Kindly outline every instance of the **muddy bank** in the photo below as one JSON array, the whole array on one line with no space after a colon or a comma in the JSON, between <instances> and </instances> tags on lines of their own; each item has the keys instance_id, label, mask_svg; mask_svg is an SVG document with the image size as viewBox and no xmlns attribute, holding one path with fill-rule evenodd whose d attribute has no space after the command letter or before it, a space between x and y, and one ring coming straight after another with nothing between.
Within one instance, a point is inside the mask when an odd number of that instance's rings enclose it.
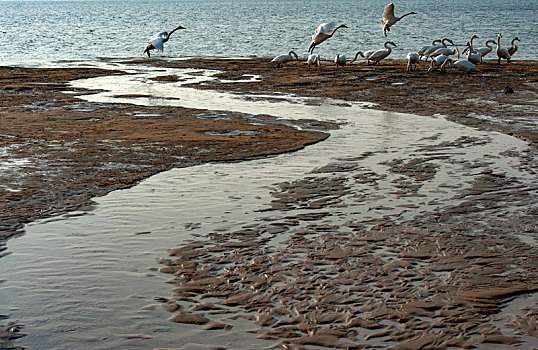
<instances>
[{"instance_id":1,"label":"muddy bank","mask_svg":"<svg viewBox=\"0 0 538 350\"><path fill-rule=\"evenodd\" d=\"M326 132L302 131L276 122L269 117L212 112L202 109L191 109L168 107L148 107L119 104L103 104L89 103L74 97L73 93L82 94L86 92L67 87L70 80L121 73L94 69L31 69L2 67L0 71L0 81L2 100L0 111L0 153L2 167L0 173L0 239L18 233L26 222L71 211L88 209L92 204L91 198L104 195L113 190L131 187L139 181L163 170L208 162L241 160L292 151L322 140L328 136ZM308 121L303 121L303 129L309 129Z\"/></svg>"},{"instance_id":2,"label":"muddy bank","mask_svg":"<svg viewBox=\"0 0 538 350\"><path fill-rule=\"evenodd\" d=\"M283 69L276 69L269 64L270 59L254 58L249 60L239 59L194 59L170 63L165 61L151 61L151 64L173 67L206 68L223 70L218 77L229 82L216 82L196 86L201 89L215 89L240 92L246 91L264 93L274 91L306 96L328 97L351 101L372 102L374 109L409 113L430 116L436 114L442 114L459 123L496 130L519 137L533 143L538 142L536 123L538 116L538 61L514 61L509 64L496 65L496 60L486 60L480 67L481 72L468 77L462 77L459 71L448 69L445 75L438 72L428 73L429 63L421 62L416 71L407 72L405 60L383 60L380 66L368 65L362 60L337 69L333 62L323 62L321 69L309 69L304 61L286 63ZM262 77L261 81L251 82L236 82L244 76L253 74ZM505 93L508 87L512 87L513 93Z\"/></svg>"},{"instance_id":3,"label":"muddy bank","mask_svg":"<svg viewBox=\"0 0 538 350\"><path fill-rule=\"evenodd\" d=\"M367 183L373 188L388 174L374 172L361 166L372 154L364 154L360 157L339 160L333 164L315 169L304 178L275 185L271 201L264 210L266 217L254 223L245 223L241 230L213 232L170 251L170 256L161 260L161 272L172 274L172 294L157 298L170 313L170 321L198 325L205 330L230 329L234 319L245 318L258 326L247 331L273 342L274 348L293 349L360 349L383 348L395 349L496 348L534 348L538 343L538 304L535 296L538 289L538 251L535 244L529 244L521 237L538 238L536 195L538 187L500 173L483 172L474 177L470 186L457 192L460 203L429 212L416 214L414 219L396 222L389 207L368 208L386 214L380 219L368 220L364 211L349 215L347 207L363 202L367 209L370 195L355 192L349 182ZM435 177L437 169L410 155L404 162L391 164L389 172L402 177L393 185L403 196L421 196L418 191ZM440 143L438 151L448 151L452 146ZM344 225L335 224L344 213L347 221Z\"/></svg>"}]
</instances>

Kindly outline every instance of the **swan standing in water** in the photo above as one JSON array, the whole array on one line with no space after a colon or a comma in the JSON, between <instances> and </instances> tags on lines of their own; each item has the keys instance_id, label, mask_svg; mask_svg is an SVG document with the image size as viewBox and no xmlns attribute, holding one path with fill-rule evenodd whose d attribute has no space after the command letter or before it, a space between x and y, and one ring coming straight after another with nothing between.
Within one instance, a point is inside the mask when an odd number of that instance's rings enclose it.
<instances>
[{"instance_id":1,"label":"swan standing in water","mask_svg":"<svg viewBox=\"0 0 538 350\"><path fill-rule=\"evenodd\" d=\"M466 74L467 74L469 77L471 72L478 72L480 71L476 65L471 62L467 60L459 60L455 61L451 58L447 58L443 64L441 66L441 70L443 71L445 70L447 65L458 69L462 71L462 76Z\"/></svg>"},{"instance_id":2,"label":"swan standing in water","mask_svg":"<svg viewBox=\"0 0 538 350\"><path fill-rule=\"evenodd\" d=\"M321 43L337 34L338 29L342 28L346 28L348 27L344 24L337 26L335 21L328 23L323 23L319 25L313 34L311 44L309 45L308 52L313 53L314 48Z\"/></svg>"},{"instance_id":3,"label":"swan standing in water","mask_svg":"<svg viewBox=\"0 0 538 350\"><path fill-rule=\"evenodd\" d=\"M379 62L389 56L392 51L390 47L387 45L393 45L391 46L397 47L395 43L394 42L387 41L384 45L385 49L381 49L374 52L370 55L367 58L367 60L375 62L372 64L379 64Z\"/></svg>"},{"instance_id":4,"label":"swan standing in water","mask_svg":"<svg viewBox=\"0 0 538 350\"><path fill-rule=\"evenodd\" d=\"M293 51L291 51L287 54L281 54L272 59L271 62L272 63L276 64L277 68L282 68L285 63L295 60L299 60L297 54Z\"/></svg>"},{"instance_id":5,"label":"swan standing in water","mask_svg":"<svg viewBox=\"0 0 538 350\"><path fill-rule=\"evenodd\" d=\"M420 57L418 53L417 53L412 52L407 54L407 71L414 70L416 70L416 66L418 65L420 61Z\"/></svg>"},{"instance_id":6,"label":"swan standing in water","mask_svg":"<svg viewBox=\"0 0 538 350\"><path fill-rule=\"evenodd\" d=\"M169 33L165 31L163 32L157 33L150 37L142 53L143 54L147 53L148 57L150 57L150 50L156 49L157 51L161 52L161 55L164 51L164 43L168 41L171 35L176 31L180 29L185 29L184 27L180 26L179 26L173 30Z\"/></svg>"},{"instance_id":7,"label":"swan standing in water","mask_svg":"<svg viewBox=\"0 0 538 350\"><path fill-rule=\"evenodd\" d=\"M397 18L394 14L394 5L395 4L391 3L387 5L386 5L383 12L382 16L381 25L383 29L384 35L387 36L387 31L390 31L390 27L405 17L409 15L417 14L414 12L410 12L403 15Z\"/></svg>"},{"instance_id":8,"label":"swan standing in water","mask_svg":"<svg viewBox=\"0 0 538 350\"><path fill-rule=\"evenodd\" d=\"M518 37L514 37L511 42L511 46L506 48L511 57L512 56L516 53L518 47L519 46L515 45L515 41L520 41Z\"/></svg>"},{"instance_id":9,"label":"swan standing in water","mask_svg":"<svg viewBox=\"0 0 538 350\"><path fill-rule=\"evenodd\" d=\"M502 58L507 60L507 63L509 63L511 59L511 55L509 53L507 49L501 47L500 44L500 38L503 36L500 34L498 34L497 39L497 45L496 52L498 59L498 64L500 64Z\"/></svg>"},{"instance_id":10,"label":"swan standing in water","mask_svg":"<svg viewBox=\"0 0 538 350\"><path fill-rule=\"evenodd\" d=\"M310 54L307 59L308 69L310 69L311 65L313 65L319 68L321 66L320 61L320 56L317 54Z\"/></svg>"},{"instance_id":11,"label":"swan standing in water","mask_svg":"<svg viewBox=\"0 0 538 350\"><path fill-rule=\"evenodd\" d=\"M347 60L346 56L344 55L336 55L334 61L336 65L337 70L339 66L346 66Z\"/></svg>"}]
</instances>

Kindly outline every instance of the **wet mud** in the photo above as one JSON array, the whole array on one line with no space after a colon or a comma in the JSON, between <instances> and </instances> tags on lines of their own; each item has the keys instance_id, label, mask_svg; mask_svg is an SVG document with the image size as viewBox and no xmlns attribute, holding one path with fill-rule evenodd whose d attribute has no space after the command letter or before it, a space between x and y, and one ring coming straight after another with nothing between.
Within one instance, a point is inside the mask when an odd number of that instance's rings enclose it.
<instances>
[{"instance_id":1,"label":"wet mud","mask_svg":"<svg viewBox=\"0 0 538 350\"><path fill-rule=\"evenodd\" d=\"M372 220L364 220L365 213L351 214L344 225L334 225L334 218L342 215L345 197L352 196L356 202L369 201L365 197L353 194L346 183L352 181L374 183L387 175L361 169L361 161L372 153L316 169L305 179L278 184L275 188L264 219L233 232L215 232L170 251L170 257L161 260L161 272L172 274L175 288L171 297L160 300L171 313L170 322L194 323L210 329L216 324L221 328L231 327L230 321L239 317L251 320L258 328L247 330L273 342L274 348L295 349L317 349L321 348L354 349L382 348L399 349L491 348L531 347L538 345L538 308L531 296L538 291L538 251L535 244L524 243L518 235L537 236L536 184L528 185L502 174L487 172L477 175L469 188L458 191L456 197L464 200L459 204L409 220L395 220L393 216ZM392 164L390 172L401 175L402 181L394 184L404 196L417 196L416 189L426 184L437 170L412 157L405 164ZM514 310L506 311L507 305L518 302ZM382 212L390 208L370 208Z\"/></svg>"},{"instance_id":2,"label":"wet mud","mask_svg":"<svg viewBox=\"0 0 538 350\"><path fill-rule=\"evenodd\" d=\"M457 205L444 205L443 210L419 213L411 218L395 215L390 203L369 210L388 214L371 220L366 213L352 213L343 225L336 225L332 219L344 215L341 209L350 200L367 203L369 195L351 192L350 183L367 183L373 187L388 175L363 168L360 161L374 155L366 153L359 157L321 166L304 178L275 185L262 221L245 224L242 230L213 232L170 251L170 256L160 259L160 272L171 274L172 294L156 298L170 314L170 322L196 325L210 332L228 331L237 317L252 321L257 327L246 330L272 342L275 348L296 349L340 348L345 349L381 348L410 349L474 348L538 346L538 308L535 297L538 289L537 202L538 184L489 170L474 175L468 187L457 190ZM0 127L2 159L9 162L2 173L0 228L4 237L17 233L27 221L91 207L91 198L117 189L130 187L146 177L171 168L215 161L236 161L296 150L326 138L332 126L303 120L306 131L274 122L259 123L266 117L181 108L88 103L74 97L66 83L72 79L120 73L90 69L40 69L0 68L2 102ZM156 60L131 61L155 66L218 69L221 81L192 85L197 88L265 94L278 92L372 103L371 108L427 115L442 114L456 122L513 135L530 143L528 153L511 155L520 160L521 171L536 175L538 62L515 62L509 65L485 64L477 75L461 77L458 72L427 73L424 66L413 72L406 72L404 61L388 60L378 68L359 63L338 69L326 61L320 70L308 70L304 62L293 62L280 69L268 66L268 59L236 60L197 59L178 61ZM433 162L413 156L385 164L396 178L391 186L398 196L420 197L420 188L432 181L438 171ZM457 137L452 143L439 144L431 157L440 156L442 149L479 141ZM242 82L244 75L259 75L259 81ZM415 208L399 208L402 214ZM442 183L438 192L452 184ZM469 174L477 168L470 162ZM515 93L504 93L509 85Z\"/></svg>"},{"instance_id":3,"label":"wet mud","mask_svg":"<svg viewBox=\"0 0 538 350\"><path fill-rule=\"evenodd\" d=\"M86 93L68 86L70 80L121 73L94 69L29 69L0 67L0 92L2 96L0 112L0 161L0 239L22 232L24 223L72 211L91 209L91 198L104 195L114 190L131 187L141 180L159 172L174 168L210 162L243 160L293 151L326 138L329 134L324 131L299 130L292 125L282 125L269 117L213 112L207 110L166 107L148 107L123 104L101 104L82 101L72 95Z\"/></svg>"}]
</instances>

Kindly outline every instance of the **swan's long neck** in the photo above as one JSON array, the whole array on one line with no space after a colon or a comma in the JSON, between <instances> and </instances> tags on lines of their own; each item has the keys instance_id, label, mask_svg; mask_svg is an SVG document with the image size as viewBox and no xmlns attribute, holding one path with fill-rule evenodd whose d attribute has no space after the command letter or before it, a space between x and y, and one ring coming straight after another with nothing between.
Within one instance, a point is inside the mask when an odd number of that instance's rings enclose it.
<instances>
[{"instance_id":1,"label":"swan's long neck","mask_svg":"<svg viewBox=\"0 0 538 350\"><path fill-rule=\"evenodd\" d=\"M295 60L298 60L298 56L294 51L290 51L289 54L293 59L294 56Z\"/></svg>"},{"instance_id":2,"label":"swan's long neck","mask_svg":"<svg viewBox=\"0 0 538 350\"><path fill-rule=\"evenodd\" d=\"M388 51L390 55L391 52L391 47L387 45L391 44L388 42L387 41L384 45L384 46Z\"/></svg>"},{"instance_id":3,"label":"swan's long neck","mask_svg":"<svg viewBox=\"0 0 538 350\"><path fill-rule=\"evenodd\" d=\"M168 34L166 37L167 38L163 38L163 42L164 42L168 41L170 37L173 33L179 29L184 29L184 27L180 26L178 26L178 27L174 29L170 32Z\"/></svg>"},{"instance_id":4,"label":"swan's long neck","mask_svg":"<svg viewBox=\"0 0 538 350\"><path fill-rule=\"evenodd\" d=\"M498 34L497 41L497 49L501 48L500 47L500 40L501 36L499 35Z\"/></svg>"},{"instance_id":5,"label":"swan's long neck","mask_svg":"<svg viewBox=\"0 0 538 350\"><path fill-rule=\"evenodd\" d=\"M447 45L445 41L447 41L450 39L444 38L441 40L441 45L445 47L447 47Z\"/></svg>"},{"instance_id":6,"label":"swan's long neck","mask_svg":"<svg viewBox=\"0 0 538 350\"><path fill-rule=\"evenodd\" d=\"M492 50L492 47L488 45L493 42L494 43L496 42L489 40L485 42L485 46L489 49Z\"/></svg>"},{"instance_id":7,"label":"swan's long neck","mask_svg":"<svg viewBox=\"0 0 538 350\"><path fill-rule=\"evenodd\" d=\"M410 12L408 13L407 13L397 18L398 21L409 15L416 14L415 12Z\"/></svg>"},{"instance_id":8,"label":"swan's long neck","mask_svg":"<svg viewBox=\"0 0 538 350\"><path fill-rule=\"evenodd\" d=\"M331 38L337 31L339 29L343 27L345 27L345 25L341 25L337 27L336 27L328 37L329 38Z\"/></svg>"},{"instance_id":9,"label":"swan's long neck","mask_svg":"<svg viewBox=\"0 0 538 350\"><path fill-rule=\"evenodd\" d=\"M359 55L364 58L366 58L363 53L362 51L357 51L352 61L352 62L356 60L357 59Z\"/></svg>"}]
</instances>

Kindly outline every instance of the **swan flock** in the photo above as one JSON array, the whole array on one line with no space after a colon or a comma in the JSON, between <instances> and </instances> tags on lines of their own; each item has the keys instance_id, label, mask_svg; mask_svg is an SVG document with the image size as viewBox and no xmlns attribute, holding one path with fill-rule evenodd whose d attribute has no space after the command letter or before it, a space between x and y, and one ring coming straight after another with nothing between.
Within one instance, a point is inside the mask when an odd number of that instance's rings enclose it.
<instances>
[{"instance_id":1,"label":"swan flock","mask_svg":"<svg viewBox=\"0 0 538 350\"><path fill-rule=\"evenodd\" d=\"M519 47L514 43L521 40L515 36L511 42L511 46L502 47L500 42L502 35L498 34L496 40L490 39L485 41L484 47L475 48L472 41L480 38L476 35L472 35L465 45L465 49L461 52L451 39L447 38L433 39L430 44L423 46L415 52L409 52L406 57L407 63L407 71L415 71L420 64L422 60L431 62L428 72L439 70L443 72L448 67L456 68L468 75L472 72L479 72L478 66L484 63L484 57L495 50L490 44L496 44L495 53L497 57L497 64L501 64L502 59L509 63ZM320 68L322 59L319 54L315 54L314 50L320 45L330 39L339 37L342 29L349 28L346 24L335 22L325 22L316 27L308 47L308 55L305 61L308 65L308 70L312 67ZM387 58L398 45L392 41L384 41L383 48L360 51L356 51L355 56L349 63L353 63L360 57L366 60L367 64L380 65L382 60ZM383 34L386 38L392 27L406 17L418 14L412 11L399 16L395 15L395 3L389 3L384 7L381 17L381 26ZM164 45L175 31L186 28L179 26L169 32L164 31L155 34L149 38L142 53L150 56L150 50L156 50L163 55ZM280 54L273 58L270 63L277 68L283 68L286 63L294 61L302 61L294 50L290 50L287 54ZM338 53L333 61L337 68L347 66L348 60L345 55ZM465 55L462 60L461 55ZM407 20L403 22L411 22Z\"/></svg>"}]
</instances>

